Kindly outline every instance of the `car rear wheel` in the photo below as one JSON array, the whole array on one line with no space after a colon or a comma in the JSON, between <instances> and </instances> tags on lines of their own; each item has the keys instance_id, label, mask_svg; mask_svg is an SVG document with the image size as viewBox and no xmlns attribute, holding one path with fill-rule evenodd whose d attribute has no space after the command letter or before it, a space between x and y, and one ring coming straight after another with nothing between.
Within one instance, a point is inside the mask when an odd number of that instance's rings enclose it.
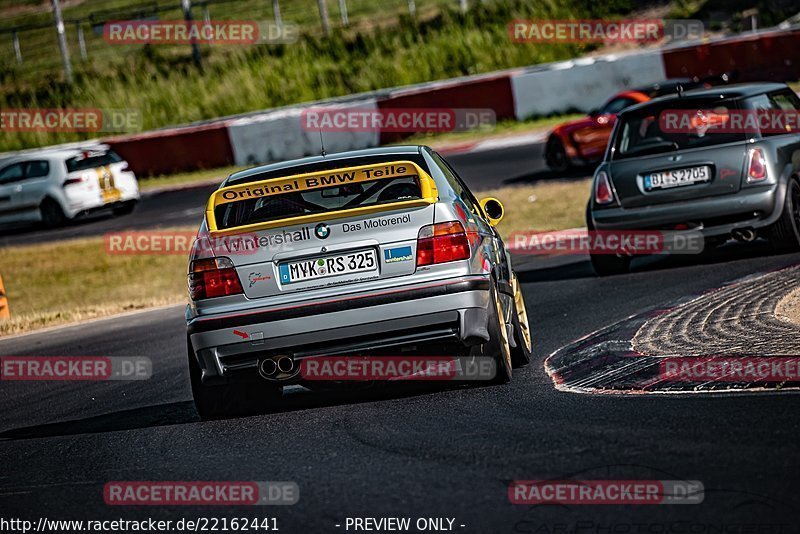
<instances>
[{"instance_id":1,"label":"car rear wheel","mask_svg":"<svg viewBox=\"0 0 800 534\"><path fill-rule=\"evenodd\" d=\"M628 273L630 269L631 258L626 256L618 256L614 254L594 254L590 253L590 261L595 271L598 276L609 276ZM592 233L595 229L591 215L591 205L587 203L586 212L586 222L588 231Z\"/></svg>"},{"instance_id":2,"label":"car rear wheel","mask_svg":"<svg viewBox=\"0 0 800 534\"><path fill-rule=\"evenodd\" d=\"M211 386L202 383L202 372L190 345L188 353L190 381L195 407L200 417L204 420L220 418L233 415L247 415L263 412L281 397L281 388L267 383L247 382L227 385Z\"/></svg>"},{"instance_id":3,"label":"car rear wheel","mask_svg":"<svg viewBox=\"0 0 800 534\"><path fill-rule=\"evenodd\" d=\"M591 263L598 276L610 276L629 273L630 268L631 259L628 257L623 257L611 254L590 254Z\"/></svg>"},{"instance_id":4,"label":"car rear wheel","mask_svg":"<svg viewBox=\"0 0 800 534\"><path fill-rule=\"evenodd\" d=\"M42 223L46 228L54 228L63 225L66 220L66 217L60 205L50 197L44 199L40 206L40 211Z\"/></svg>"},{"instance_id":5,"label":"car rear wheel","mask_svg":"<svg viewBox=\"0 0 800 534\"><path fill-rule=\"evenodd\" d=\"M512 372L511 349L508 336L508 329L505 320L499 292L493 283L490 290L490 298L488 314L488 329L490 337L488 342L480 346L480 355L491 357L495 364L495 376L491 383L504 384L511 380Z\"/></svg>"},{"instance_id":6,"label":"car rear wheel","mask_svg":"<svg viewBox=\"0 0 800 534\"><path fill-rule=\"evenodd\" d=\"M548 166L551 169L558 172L564 172L568 170L570 166L570 162L563 144L559 138L555 137L550 137L547 142L545 150L545 159Z\"/></svg>"},{"instance_id":7,"label":"car rear wheel","mask_svg":"<svg viewBox=\"0 0 800 534\"><path fill-rule=\"evenodd\" d=\"M796 176L789 180L782 214L778 221L769 228L768 233L768 238L771 245L775 250L786 252L795 251L800 249L800 181Z\"/></svg>"},{"instance_id":8,"label":"car rear wheel","mask_svg":"<svg viewBox=\"0 0 800 534\"><path fill-rule=\"evenodd\" d=\"M514 307L512 320L514 341L516 346L511 349L511 355L513 367L521 367L527 365L530 361L532 350L532 339L529 326L527 313L521 289L516 274L512 279L512 288L514 292Z\"/></svg>"}]
</instances>

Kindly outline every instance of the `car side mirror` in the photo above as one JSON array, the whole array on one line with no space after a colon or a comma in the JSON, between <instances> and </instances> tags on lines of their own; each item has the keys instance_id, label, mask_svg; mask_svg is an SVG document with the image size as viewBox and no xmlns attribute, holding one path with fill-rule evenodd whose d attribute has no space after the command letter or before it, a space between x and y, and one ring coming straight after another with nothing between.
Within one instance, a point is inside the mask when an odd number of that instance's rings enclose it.
<instances>
[{"instance_id":1,"label":"car side mirror","mask_svg":"<svg viewBox=\"0 0 800 534\"><path fill-rule=\"evenodd\" d=\"M591 110L590 110L588 114L591 117L596 117L600 115L600 108L596 108Z\"/></svg>"},{"instance_id":2,"label":"car side mirror","mask_svg":"<svg viewBox=\"0 0 800 534\"><path fill-rule=\"evenodd\" d=\"M480 200L480 204L488 219L488 221L492 226L496 226L502 219L504 215L504 208L502 204L498 199L492 197L488 197Z\"/></svg>"}]
</instances>

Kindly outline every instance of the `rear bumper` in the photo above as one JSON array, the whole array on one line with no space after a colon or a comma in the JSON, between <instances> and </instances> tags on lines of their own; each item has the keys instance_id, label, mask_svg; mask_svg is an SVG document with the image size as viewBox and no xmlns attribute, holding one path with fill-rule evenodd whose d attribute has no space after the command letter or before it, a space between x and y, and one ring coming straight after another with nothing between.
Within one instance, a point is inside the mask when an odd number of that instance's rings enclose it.
<instances>
[{"instance_id":1,"label":"rear bumper","mask_svg":"<svg viewBox=\"0 0 800 534\"><path fill-rule=\"evenodd\" d=\"M781 215L785 193L785 184L781 183L746 188L734 194L688 201L629 208L615 207L590 210L595 229L600 230L672 230L676 225L684 224L708 237L728 235L735 229L744 228L761 229L774 223Z\"/></svg>"},{"instance_id":2,"label":"rear bumper","mask_svg":"<svg viewBox=\"0 0 800 534\"><path fill-rule=\"evenodd\" d=\"M109 201L104 200L99 192L95 191L68 191L65 195L65 203L64 210L68 217L72 218L81 213L90 212L105 209L112 208L126 202L139 200L141 196L134 182L133 186L119 187L119 197Z\"/></svg>"},{"instance_id":3,"label":"rear bumper","mask_svg":"<svg viewBox=\"0 0 800 534\"><path fill-rule=\"evenodd\" d=\"M188 321L189 340L202 371L205 384L257 378L258 360L279 354L290 356L297 360L332 354L351 355L433 342L454 342L468 345L488 341L487 321L490 281L489 277L475 276L357 295L341 300L305 303L299 306L258 310L247 314L196 317Z\"/></svg>"}]
</instances>

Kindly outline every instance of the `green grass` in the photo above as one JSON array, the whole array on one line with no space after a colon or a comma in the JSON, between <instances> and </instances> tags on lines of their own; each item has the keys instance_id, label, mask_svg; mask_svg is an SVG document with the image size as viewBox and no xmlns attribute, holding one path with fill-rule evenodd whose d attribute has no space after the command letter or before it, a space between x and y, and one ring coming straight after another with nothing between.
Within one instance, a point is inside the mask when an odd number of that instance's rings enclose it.
<instances>
[{"instance_id":1,"label":"green grass","mask_svg":"<svg viewBox=\"0 0 800 534\"><path fill-rule=\"evenodd\" d=\"M581 180L550 180L529 186L505 187L476 193L479 199L491 195L503 203L506 215L498 226L498 230L508 245L514 244L510 238L511 234L517 232L560 230L585 226L585 207L589 197L591 185L591 178Z\"/></svg>"},{"instance_id":2,"label":"green grass","mask_svg":"<svg viewBox=\"0 0 800 534\"><path fill-rule=\"evenodd\" d=\"M0 249L3 259L1 271L9 303L11 320L0 321L0 335L16 333L54 325L87 320L98 317L183 301L186 291L186 255L154 256L111 255L106 253L103 238L91 238L56 243Z\"/></svg>"},{"instance_id":3,"label":"green grass","mask_svg":"<svg viewBox=\"0 0 800 534\"><path fill-rule=\"evenodd\" d=\"M220 182L232 173L234 173L247 167L232 166L213 169L207 169L190 172L141 178L138 179L140 191L145 191L163 187L187 185L198 184L208 182Z\"/></svg>"},{"instance_id":4,"label":"green grass","mask_svg":"<svg viewBox=\"0 0 800 534\"><path fill-rule=\"evenodd\" d=\"M8 296L11 320L0 321L0 336L23 332L45 327L90 320L95 318L162 305L183 303L187 300L186 275L187 259L185 255L111 255L106 252L104 240L100 237L37 245L0 248L3 261L0 270ZM589 180L575 181L550 181L531 186L509 187L475 193L480 198L493 195L504 203L507 214L497 227L506 241L515 231L564 229L583 225L583 211L589 192ZM179 228L193 232L197 228Z\"/></svg>"},{"instance_id":5,"label":"green grass","mask_svg":"<svg viewBox=\"0 0 800 534\"><path fill-rule=\"evenodd\" d=\"M108 57L92 53L87 63L76 62L75 83L70 85L58 79L57 70L42 68L31 71L8 60L0 61L0 108L52 108L87 107L116 109L123 108L141 110L144 130L312 100L570 58L588 51L584 45L512 43L507 32L507 22L515 18L541 18L598 17L627 10L627 0L619 0L601 7L586 0L543 0L534 4L521 0L491 0L483 4L470 0L473 7L465 16L455 10L456 1L437 2L432 13L413 22L406 17L387 18L385 23L352 30L337 29L329 39L308 28L297 43L288 45L240 47L202 46L205 63L203 72L193 67L187 49L158 46L124 48L102 45ZM0 152L88 138L89 134L5 132L0 139ZM351 1L354 12L391 14L393 9L367 10L368 1ZM313 18L312 1L302 0L305 16ZM433 0L418 0L419 6L431 7ZM401 5L406 2L393 0L390 5ZM75 7L90 6L88 0ZM58 57L53 47L49 54ZM270 3L260 0L262 7Z\"/></svg>"},{"instance_id":6,"label":"green grass","mask_svg":"<svg viewBox=\"0 0 800 534\"><path fill-rule=\"evenodd\" d=\"M70 54L78 67L82 63L78 41L78 30L74 21L79 21L82 28L89 61L99 60L111 64L121 57L137 52L137 46L109 46L103 39L99 24L104 20L135 19L141 14L148 17L156 16L161 20L183 20L180 0L91 0L69 1L61 0L63 18L67 23L65 28ZM15 74L33 78L44 70L60 71L61 59L58 53L56 35L52 27L52 14L50 2L2 0L0 4L0 16L3 28L22 27L30 25L48 25L44 28L24 30L19 33L23 63L17 66L9 35L7 46L0 46L0 64L13 65ZM328 0L329 18L332 26L351 32L366 28L394 23L407 12L407 0L347 0L349 27L342 27L339 2ZM212 20L241 20L274 21L271 0L210 0L207 13ZM321 33L321 24L316 0L280 0L280 9L283 22L296 24L309 33ZM436 13L443 7L455 5L455 0L417 0L419 17L424 18ZM165 45L168 55L185 55L187 46ZM194 20L202 20L205 14L203 7L194 2L193 15ZM160 10L154 15L150 10L154 5Z\"/></svg>"}]
</instances>

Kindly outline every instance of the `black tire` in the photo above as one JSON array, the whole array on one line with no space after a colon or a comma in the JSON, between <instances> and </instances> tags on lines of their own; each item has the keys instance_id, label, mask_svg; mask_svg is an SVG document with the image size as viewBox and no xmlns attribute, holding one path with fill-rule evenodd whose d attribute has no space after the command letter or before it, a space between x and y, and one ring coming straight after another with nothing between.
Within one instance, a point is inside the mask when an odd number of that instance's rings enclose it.
<instances>
[{"instance_id":1,"label":"black tire","mask_svg":"<svg viewBox=\"0 0 800 534\"><path fill-rule=\"evenodd\" d=\"M770 244L776 251L785 252L791 252L800 250L800 180L796 177L792 177L787 184L787 191L781 216L776 223L769 227L767 234Z\"/></svg>"},{"instance_id":2,"label":"black tire","mask_svg":"<svg viewBox=\"0 0 800 534\"><path fill-rule=\"evenodd\" d=\"M631 258L627 256L623 257L612 254L590 254L590 260L594 270L598 276L610 276L629 273L630 269ZM587 228L590 232L595 230L591 215L591 204L587 204L586 211L586 220Z\"/></svg>"},{"instance_id":3,"label":"black tire","mask_svg":"<svg viewBox=\"0 0 800 534\"><path fill-rule=\"evenodd\" d=\"M590 254L590 258L593 268L598 276L610 276L629 273L630 269L631 258L627 257L622 257L612 254Z\"/></svg>"},{"instance_id":4,"label":"black tire","mask_svg":"<svg viewBox=\"0 0 800 534\"><path fill-rule=\"evenodd\" d=\"M547 166L552 170L558 172L565 172L569 170L571 163L568 157L564 146L561 140L558 137L552 136L548 140L545 149L545 158Z\"/></svg>"},{"instance_id":5,"label":"black tire","mask_svg":"<svg viewBox=\"0 0 800 534\"><path fill-rule=\"evenodd\" d=\"M40 211L42 223L46 228L55 228L63 225L66 221L66 217L60 205L56 201L51 198L47 197L42 202L40 206Z\"/></svg>"},{"instance_id":6,"label":"black tire","mask_svg":"<svg viewBox=\"0 0 800 534\"><path fill-rule=\"evenodd\" d=\"M522 367L528 365L530 361L532 352L532 341L527 313L521 289L516 275L514 275L512 281L512 288L514 291L514 305L512 318L513 332L513 337L515 346L511 348L511 360L513 368Z\"/></svg>"},{"instance_id":7,"label":"black tire","mask_svg":"<svg viewBox=\"0 0 800 534\"><path fill-rule=\"evenodd\" d=\"M490 383L497 384L505 384L511 380L512 373L511 350L508 338L508 331L503 316L503 312L498 290L492 282L490 290L490 300L488 308L488 323L487 327L490 337L489 341L477 347L473 354L478 356L491 357L495 364L495 375Z\"/></svg>"},{"instance_id":8,"label":"black tire","mask_svg":"<svg viewBox=\"0 0 800 534\"><path fill-rule=\"evenodd\" d=\"M189 345L188 356L191 387L196 410L201 419L206 420L222 418L226 416L258 414L266 410L281 397L281 388L265 382L245 382L225 385L211 386L203 384L201 378L202 372L193 351Z\"/></svg>"},{"instance_id":9,"label":"black tire","mask_svg":"<svg viewBox=\"0 0 800 534\"><path fill-rule=\"evenodd\" d=\"M114 215L117 216L127 215L133 212L135 208L137 201L133 200L129 201L126 201L117 206L112 209Z\"/></svg>"}]
</instances>

